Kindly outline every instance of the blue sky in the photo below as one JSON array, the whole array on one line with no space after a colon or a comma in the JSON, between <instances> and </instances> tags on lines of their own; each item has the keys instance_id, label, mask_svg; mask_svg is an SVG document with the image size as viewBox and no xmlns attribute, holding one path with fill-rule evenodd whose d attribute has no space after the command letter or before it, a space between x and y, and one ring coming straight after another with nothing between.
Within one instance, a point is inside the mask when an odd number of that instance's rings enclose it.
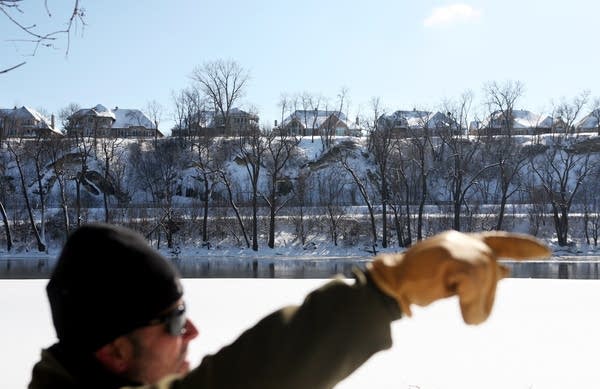
<instances>
[{"instance_id":1,"label":"blue sky","mask_svg":"<svg viewBox=\"0 0 600 389\"><path fill-rule=\"evenodd\" d=\"M25 105L55 113L72 101L88 108L100 103L108 107L144 108L149 100L156 100L166 107L161 129L170 125L173 92L191 84L189 76L195 66L217 59L233 59L250 71L251 77L241 108L257 108L263 124L272 123L279 115L278 102L281 95L307 92L325 97L333 106L342 87L347 88L350 101L348 116L368 113L371 97L380 97L386 110L419 108L438 109L444 98L454 98L466 90L472 90L478 103L483 99L482 86L489 81L519 80L525 84L525 94L517 106L541 113L550 112L552 101L572 97L586 89L595 97L600 96L600 52L597 48L599 4L588 0L554 1L520 0L455 2L436 0L402 1L329 1L325 0L285 1L256 0L202 1L101 1L79 0L86 11L86 26L72 33L69 55L65 57L66 40L57 43L62 49L41 49L31 58L32 46L11 40L23 38L19 30L0 14L0 69L27 60L27 64L0 77L0 108ZM42 0L26 0L18 17L25 24L36 24L45 31L61 26L72 2L67 0L47 0L53 18L46 17Z\"/></svg>"}]
</instances>

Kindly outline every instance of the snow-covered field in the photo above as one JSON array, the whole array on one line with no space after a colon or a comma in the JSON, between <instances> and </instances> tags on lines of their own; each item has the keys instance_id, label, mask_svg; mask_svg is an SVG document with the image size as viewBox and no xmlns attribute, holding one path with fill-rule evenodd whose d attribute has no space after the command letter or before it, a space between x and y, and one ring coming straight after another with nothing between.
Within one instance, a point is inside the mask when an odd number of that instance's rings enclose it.
<instances>
[{"instance_id":1,"label":"snow-covered field","mask_svg":"<svg viewBox=\"0 0 600 389\"><path fill-rule=\"evenodd\" d=\"M600 326L600 281L507 279L500 282L495 308L489 320L482 325L473 327L462 323L455 298L442 301L423 309L415 309L413 318L401 320L393 324L394 345L391 350L377 354L354 374L337 387L344 389L364 388L425 389L495 389L600 388L600 377L597 373L600 338L597 333ZM320 280L185 279L184 283L190 315L200 330L200 335L191 345L190 360L196 364L204 354L213 352L234 339L240 332L274 309L289 303L299 303L308 291L327 281ZM44 291L46 280L0 280L0 346L0 364L3 368L3 388L26 388L31 367L38 357L39 349L54 342L54 333Z\"/></svg>"}]
</instances>

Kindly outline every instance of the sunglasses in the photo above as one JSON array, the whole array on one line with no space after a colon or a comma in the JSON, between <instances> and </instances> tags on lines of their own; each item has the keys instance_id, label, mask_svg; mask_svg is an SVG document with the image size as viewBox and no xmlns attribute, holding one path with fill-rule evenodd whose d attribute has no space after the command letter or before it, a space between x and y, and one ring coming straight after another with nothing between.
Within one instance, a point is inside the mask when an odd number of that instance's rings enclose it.
<instances>
[{"instance_id":1,"label":"sunglasses","mask_svg":"<svg viewBox=\"0 0 600 389\"><path fill-rule=\"evenodd\" d=\"M185 314L186 311L185 304L180 304L174 309L152 320L148 324L150 325L165 324L168 333L174 336L179 336L185 334L186 328L187 318Z\"/></svg>"}]
</instances>

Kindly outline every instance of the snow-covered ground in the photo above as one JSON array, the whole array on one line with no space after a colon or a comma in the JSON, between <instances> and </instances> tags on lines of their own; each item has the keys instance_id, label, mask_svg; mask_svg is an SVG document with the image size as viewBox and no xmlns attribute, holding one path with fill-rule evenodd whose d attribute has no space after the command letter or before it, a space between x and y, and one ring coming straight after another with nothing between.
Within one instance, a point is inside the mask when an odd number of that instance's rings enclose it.
<instances>
[{"instance_id":1,"label":"snow-covered ground","mask_svg":"<svg viewBox=\"0 0 600 389\"><path fill-rule=\"evenodd\" d=\"M600 281L507 279L500 282L495 308L489 320L480 326L466 326L460 317L456 298L445 300L423 309L415 309L413 318L401 320L393 324L394 345L391 350L377 354L354 374L337 387L343 389L365 388L424 389L533 389L596 388L600 386L597 370L600 341L597 332L600 327ZM319 280L185 279L184 283L190 315L200 330L200 336L192 344L190 350L191 362L198 363L204 354L213 352L234 339L243 330L271 311L285 304L300 302L305 293L327 281ZM38 357L39 349L54 342L54 334L44 290L47 280L0 280L0 346L0 364L3 368L3 388L24 388L28 381L31 367Z\"/></svg>"}]
</instances>

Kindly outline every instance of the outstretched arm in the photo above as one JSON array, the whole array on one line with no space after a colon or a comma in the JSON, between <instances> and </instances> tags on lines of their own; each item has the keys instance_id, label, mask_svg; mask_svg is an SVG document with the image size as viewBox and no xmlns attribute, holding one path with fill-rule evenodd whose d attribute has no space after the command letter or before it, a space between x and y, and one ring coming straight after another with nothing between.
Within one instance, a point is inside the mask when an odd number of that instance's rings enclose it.
<instances>
[{"instance_id":1,"label":"outstretched arm","mask_svg":"<svg viewBox=\"0 0 600 389\"><path fill-rule=\"evenodd\" d=\"M380 292L364 272L356 271L356 283L350 285L340 280L333 281L309 294L300 306L281 309L266 317L244 333L233 343L213 355L205 357L201 364L180 382L172 387L179 388L299 388L330 388L350 374L376 352L391 347L390 322L402 316L395 300Z\"/></svg>"}]
</instances>

